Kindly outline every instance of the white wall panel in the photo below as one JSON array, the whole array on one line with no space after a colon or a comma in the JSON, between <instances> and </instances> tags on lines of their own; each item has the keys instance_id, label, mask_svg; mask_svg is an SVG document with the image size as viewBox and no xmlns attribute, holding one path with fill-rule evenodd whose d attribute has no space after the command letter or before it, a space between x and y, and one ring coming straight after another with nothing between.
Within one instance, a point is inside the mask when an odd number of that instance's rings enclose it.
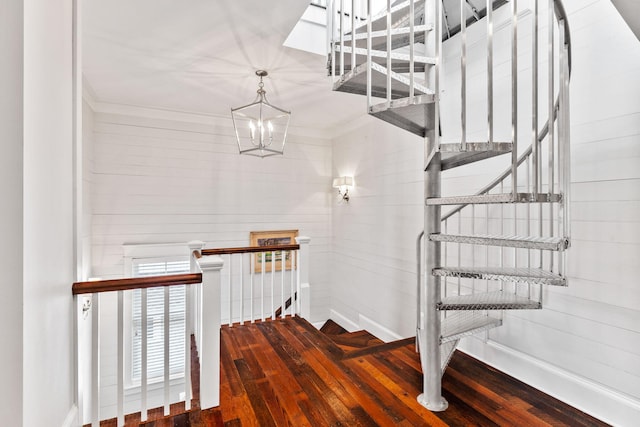
<instances>
[{"instance_id":1,"label":"white wall panel","mask_svg":"<svg viewBox=\"0 0 640 427\"><path fill-rule=\"evenodd\" d=\"M248 246L250 231L288 229L299 229L300 234L312 237L311 277L313 295L326 295L329 268L327 255L331 249L331 200L328 194L331 181L331 142L320 137L289 135L284 156L264 159L238 155L230 120L228 125L199 123L96 112L93 124L93 164L91 190L92 228L92 274L103 278L123 275L122 243L143 243L184 242L191 240L203 240L210 247ZM327 318L326 301L313 309L314 319Z\"/></svg>"},{"instance_id":2,"label":"white wall panel","mask_svg":"<svg viewBox=\"0 0 640 427\"><path fill-rule=\"evenodd\" d=\"M75 410L74 382L75 378L74 355L73 300L71 296L71 285L75 279L73 183L74 168L73 157L73 81L72 0L28 0L20 3L24 5L24 120L23 124L24 136L23 154L24 164L23 198L24 220L23 238L24 248L23 360L24 390L23 421L21 425L27 426L62 425L70 420Z\"/></svg>"},{"instance_id":3,"label":"white wall panel","mask_svg":"<svg viewBox=\"0 0 640 427\"><path fill-rule=\"evenodd\" d=\"M410 336L415 327L415 238L421 229L423 188L422 179L422 139L370 117L364 117L359 128L342 134L334 140L333 157L334 176L353 175L356 186L350 191L350 203L339 203L335 194L333 204L333 250L334 254L331 295L332 308L355 324L359 323L360 316L364 316L401 335Z\"/></svg>"},{"instance_id":4,"label":"white wall panel","mask_svg":"<svg viewBox=\"0 0 640 427\"><path fill-rule=\"evenodd\" d=\"M0 114L0 185L0 194L2 198L2 208L0 212L0 266L4 277L0 300L0 340L11 345L5 345L0 355L0 411L16 425L22 425L23 419L22 411L24 402L23 393L23 269L25 263L23 239L23 115L24 15L22 2L4 2L0 15L0 49L3 53L3 59L0 63Z\"/></svg>"}]
</instances>

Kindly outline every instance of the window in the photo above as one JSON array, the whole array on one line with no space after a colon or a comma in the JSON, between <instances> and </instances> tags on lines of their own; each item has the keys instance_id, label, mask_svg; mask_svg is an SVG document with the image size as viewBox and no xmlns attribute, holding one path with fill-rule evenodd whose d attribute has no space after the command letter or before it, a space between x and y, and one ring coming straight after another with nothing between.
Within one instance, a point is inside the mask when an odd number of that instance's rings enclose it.
<instances>
[{"instance_id":1,"label":"window","mask_svg":"<svg viewBox=\"0 0 640 427\"><path fill-rule=\"evenodd\" d=\"M164 377L164 302L165 288L151 288L147 290L148 376L149 380ZM170 374L172 378L184 376L184 346L186 285L169 287L170 325L170 358ZM139 277L187 273L191 270L188 257L177 257L144 258L130 258L132 276ZM130 383L140 383L142 367L142 327L141 290L134 290L131 296L131 361Z\"/></svg>"}]
</instances>

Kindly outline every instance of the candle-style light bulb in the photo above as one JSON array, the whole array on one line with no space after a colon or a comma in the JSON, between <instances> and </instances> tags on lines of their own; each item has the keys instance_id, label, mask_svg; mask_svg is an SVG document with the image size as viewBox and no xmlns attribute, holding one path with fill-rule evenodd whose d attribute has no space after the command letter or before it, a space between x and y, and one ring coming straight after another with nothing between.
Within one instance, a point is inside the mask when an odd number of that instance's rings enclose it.
<instances>
[{"instance_id":1,"label":"candle-style light bulb","mask_svg":"<svg viewBox=\"0 0 640 427\"><path fill-rule=\"evenodd\" d=\"M250 132L250 136L253 143L255 136L255 126L252 120L250 120L249 125Z\"/></svg>"}]
</instances>

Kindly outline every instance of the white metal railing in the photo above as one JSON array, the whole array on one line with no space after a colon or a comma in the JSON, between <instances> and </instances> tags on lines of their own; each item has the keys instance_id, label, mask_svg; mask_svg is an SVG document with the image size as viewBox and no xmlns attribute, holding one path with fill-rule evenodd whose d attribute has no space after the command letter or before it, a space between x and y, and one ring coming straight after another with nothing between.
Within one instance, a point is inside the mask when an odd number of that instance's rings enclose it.
<instances>
[{"instance_id":1,"label":"white metal railing","mask_svg":"<svg viewBox=\"0 0 640 427\"><path fill-rule=\"evenodd\" d=\"M147 421L150 408L161 407L163 415L168 415L172 404L183 402L185 411L190 409L193 395L191 384L191 336L197 334L193 313L197 310L203 317L198 335L200 360L200 408L211 408L219 405L219 349L220 305L220 271L223 265L223 258L212 256L193 261L197 272L184 274L73 283L73 293L79 318L77 325L79 395L84 396L80 409L82 423L90 422L92 426L99 426L102 419L115 418L118 426L125 425L125 414L139 412L142 421ZM126 329L132 320L127 321L127 303L137 289L141 294L141 377L139 386L125 383L125 369L131 368L125 357L125 352L132 338ZM169 289L174 286L185 286L186 307L183 349L170 349ZM163 374L161 378L152 380L148 377L148 349L152 338L161 341L164 357ZM164 289L164 312L162 318L149 319L147 315L147 297L149 290L156 288ZM184 383L172 385L169 361L170 350L183 352L184 364ZM113 372L114 384L108 388L101 384L102 379L108 377L102 370L105 366ZM115 410L107 412L101 410L104 401L114 402ZM90 366L89 378L82 370L82 366ZM201 310L202 305L219 309ZM86 412L90 413L86 420L82 414ZM194 300L196 287L199 298ZM132 393L132 387L140 392ZM88 412L83 408L88 405Z\"/></svg>"},{"instance_id":2,"label":"white metal railing","mask_svg":"<svg viewBox=\"0 0 640 427\"><path fill-rule=\"evenodd\" d=\"M546 84L547 92L543 100L547 105L548 119L540 129L538 122L540 98L539 57L539 2L534 0L532 39L532 65L531 79L532 97L531 146L518 154L518 1L512 0L511 5L511 43L512 143L512 161L509 168L475 194L482 195L512 193L515 199L518 193L532 194L535 199L541 194L553 194L559 191L562 195L562 202L556 206L550 202L545 213L541 203L523 206L485 206L483 210L468 204L459 205L442 216L443 226L451 234L477 230L482 233L546 237L560 236L568 238L570 234L570 193L569 118L569 80L571 57L570 42L566 16L561 2L557 0L548 0L546 48L548 65ZM509 255L501 252L500 257L506 261L511 258L513 266L521 265L536 266L563 275L566 265L565 252L550 253L545 261L541 252L528 249L512 249ZM493 144L493 77L492 68L493 37L487 37L488 62L487 78L488 142ZM463 47L461 55L462 83L463 88L466 64ZM493 32L492 12L486 14L488 34ZM462 97L463 113L461 117L461 128L465 128L464 100L466 95L463 90ZM450 260L452 253L446 249L452 244L445 244L444 258ZM462 251L457 243L456 254ZM496 230L495 223L500 223L500 228ZM468 143L463 139L462 144Z\"/></svg>"},{"instance_id":3,"label":"white metal railing","mask_svg":"<svg viewBox=\"0 0 640 427\"><path fill-rule=\"evenodd\" d=\"M359 68L359 72L366 72L366 89L367 111L371 111L376 102L389 106L394 96L394 88L397 80L408 87L408 98L413 98L419 89L425 91L425 84L428 80L429 64L433 64L433 59L426 56L426 50L422 44L432 26L426 25L424 18L428 0L408 0L404 2L393 2L389 0L334 0L329 2L327 10L328 46L330 68L328 73L334 77L335 82L351 78L355 69L366 63L366 69ZM384 82L378 81L372 86L373 73L384 75ZM405 61L408 68L395 69L394 66L399 59ZM397 43L399 36L409 38Z\"/></svg>"},{"instance_id":4,"label":"white metal railing","mask_svg":"<svg viewBox=\"0 0 640 427\"><path fill-rule=\"evenodd\" d=\"M430 364L426 372L432 372L425 380L425 401L433 405L434 410L446 409L446 402L441 396L441 380L437 363L441 360L439 344L441 316L447 316L434 310L448 296L505 291L542 303L542 281L533 285L529 282L524 287L506 279L491 281L478 278L430 278L432 269L440 266L461 267L488 267L541 269L561 278L558 283L566 283L566 250L569 245L570 225L569 81L571 58L571 47L566 15L561 0L547 0L547 36L542 36L540 1L533 0L530 38L520 37L518 1L512 0L508 23L510 27L510 59L511 77L508 81L511 93L511 133L512 153L509 168L473 196L459 197L459 205L443 215L432 209L425 220L426 231L418 236L418 254L427 245L426 256L418 258L418 332L427 329L425 346ZM467 149L468 105L465 1L461 0L460 57L460 152ZM492 1L488 0L486 17L487 33L487 95L487 145L494 145L493 74L493 20ZM524 108L518 89L524 82L530 84L532 120L524 124L518 122L518 109ZM518 65L519 49L527 39L531 40L531 79L529 83ZM426 197L440 197L439 170L436 175L430 176L431 182ZM518 134L530 134L530 147L519 152ZM546 75L540 72L542 62L539 38L548 61ZM539 121L541 104L547 105L547 121L541 128ZM421 286L423 274L428 278L425 292ZM491 200L515 202L491 204ZM457 237L448 241L440 235Z\"/></svg>"},{"instance_id":5,"label":"white metal railing","mask_svg":"<svg viewBox=\"0 0 640 427\"><path fill-rule=\"evenodd\" d=\"M360 37L356 35L357 29L362 25L361 22L366 19L370 20L371 0L329 0L327 3L327 18L328 50L331 56L331 76L343 76L345 73L345 52L351 55L350 69L352 70L364 60L357 63L357 41ZM336 70L336 60L339 60L339 70ZM344 41L349 41L346 45Z\"/></svg>"}]
</instances>

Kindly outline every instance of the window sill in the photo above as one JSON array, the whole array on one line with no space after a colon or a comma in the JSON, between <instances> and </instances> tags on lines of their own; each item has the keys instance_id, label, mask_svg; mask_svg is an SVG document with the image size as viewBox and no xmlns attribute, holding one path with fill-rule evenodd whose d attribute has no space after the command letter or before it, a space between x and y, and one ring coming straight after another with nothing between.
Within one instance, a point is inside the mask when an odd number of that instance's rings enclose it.
<instances>
[{"instance_id":1,"label":"window sill","mask_svg":"<svg viewBox=\"0 0 640 427\"><path fill-rule=\"evenodd\" d=\"M164 388L164 381L162 377L158 377L150 380L147 386L147 391L153 391L160 390ZM139 383L132 383L132 384L125 386L124 392L125 396L140 394L142 388ZM170 387L182 385L185 383L184 374L178 374L180 375L171 376L169 382L170 380Z\"/></svg>"}]
</instances>

